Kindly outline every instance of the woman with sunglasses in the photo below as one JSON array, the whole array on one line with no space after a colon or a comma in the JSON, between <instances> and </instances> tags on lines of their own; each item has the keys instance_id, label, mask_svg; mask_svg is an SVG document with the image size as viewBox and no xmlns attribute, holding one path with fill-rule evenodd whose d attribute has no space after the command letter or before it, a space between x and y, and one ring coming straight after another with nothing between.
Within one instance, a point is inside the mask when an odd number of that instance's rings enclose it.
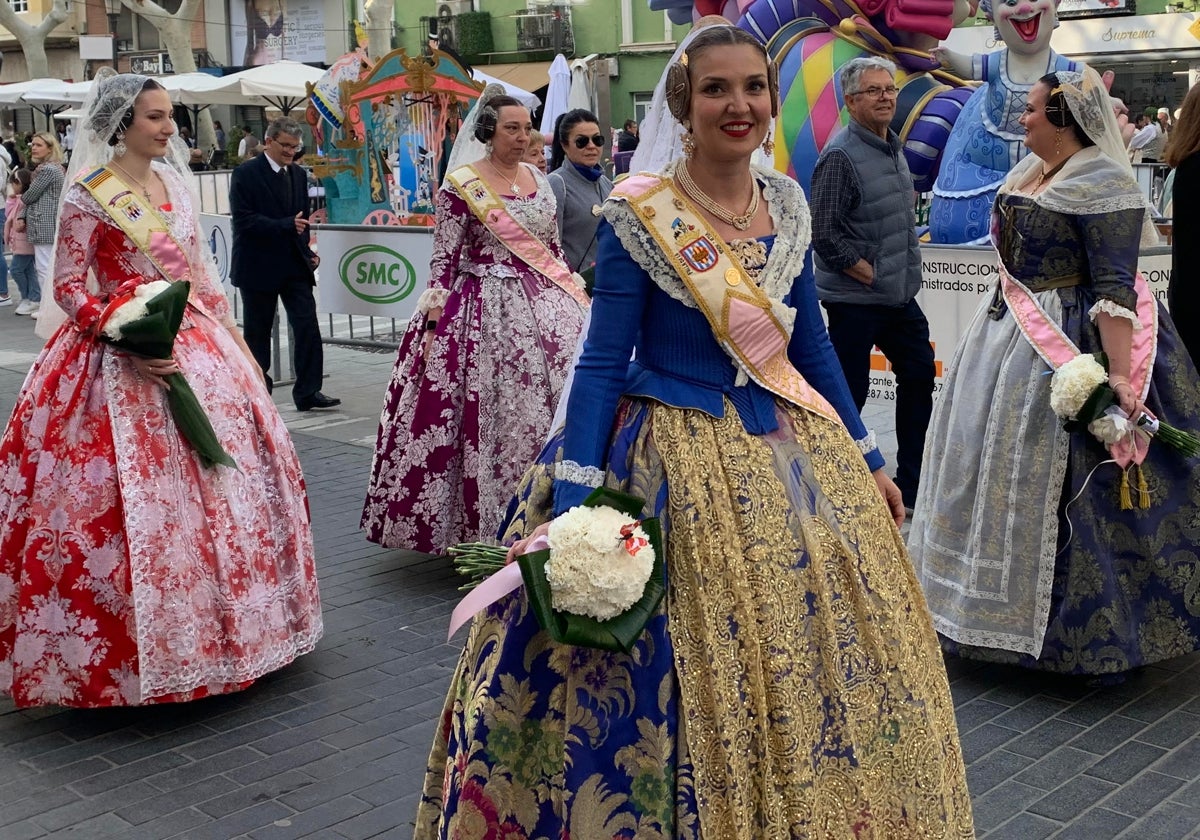
<instances>
[{"instance_id":1,"label":"woman with sunglasses","mask_svg":"<svg viewBox=\"0 0 1200 840\"><path fill-rule=\"evenodd\" d=\"M600 164L605 142L595 115L584 109L574 109L563 114L556 123L549 180L557 202L557 223L565 255L570 266L577 272L584 272L595 264L596 232L599 221L598 209L613 188L613 183L604 173Z\"/></svg>"}]
</instances>

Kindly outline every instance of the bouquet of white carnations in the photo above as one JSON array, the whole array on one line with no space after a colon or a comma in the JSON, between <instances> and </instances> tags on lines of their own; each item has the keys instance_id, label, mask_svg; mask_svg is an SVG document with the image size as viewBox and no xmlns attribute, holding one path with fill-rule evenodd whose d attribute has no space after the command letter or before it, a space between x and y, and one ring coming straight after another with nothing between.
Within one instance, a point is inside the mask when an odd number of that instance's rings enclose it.
<instances>
[{"instance_id":1,"label":"bouquet of white carnations","mask_svg":"<svg viewBox=\"0 0 1200 840\"><path fill-rule=\"evenodd\" d=\"M657 518L639 519L643 501L600 487L579 506L569 509L550 523L546 548L522 555L517 559L529 602L542 627L559 643L629 652L664 597L662 537ZM471 589L504 566L506 548L477 543L457 545L449 550L458 571L472 579L462 589Z\"/></svg>"},{"instance_id":2,"label":"bouquet of white carnations","mask_svg":"<svg viewBox=\"0 0 1200 840\"><path fill-rule=\"evenodd\" d=\"M1134 421L1120 407L1118 398L1108 382L1107 357L1102 354L1080 354L1054 371L1051 381L1050 405L1056 415L1064 421L1064 428L1070 431L1085 429L1108 447L1139 434L1161 441L1188 458L1200 454L1200 440L1144 412Z\"/></svg>"}]
</instances>

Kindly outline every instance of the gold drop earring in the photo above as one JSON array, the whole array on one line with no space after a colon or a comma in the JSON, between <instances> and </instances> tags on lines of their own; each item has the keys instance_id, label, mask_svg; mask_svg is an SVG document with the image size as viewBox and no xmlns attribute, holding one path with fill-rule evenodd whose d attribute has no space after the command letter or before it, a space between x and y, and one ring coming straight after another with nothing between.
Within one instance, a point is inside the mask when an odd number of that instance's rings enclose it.
<instances>
[{"instance_id":1,"label":"gold drop earring","mask_svg":"<svg viewBox=\"0 0 1200 840\"><path fill-rule=\"evenodd\" d=\"M694 156L696 149L694 138L692 132L690 121L684 121L683 125L685 133L682 139L682 147L685 157L690 159Z\"/></svg>"}]
</instances>

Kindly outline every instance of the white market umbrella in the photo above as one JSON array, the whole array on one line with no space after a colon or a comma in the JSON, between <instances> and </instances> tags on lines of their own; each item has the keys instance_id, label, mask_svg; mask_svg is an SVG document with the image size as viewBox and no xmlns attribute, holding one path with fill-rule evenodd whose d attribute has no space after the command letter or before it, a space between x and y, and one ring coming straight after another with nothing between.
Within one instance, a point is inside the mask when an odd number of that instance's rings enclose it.
<instances>
[{"instance_id":1,"label":"white market umbrella","mask_svg":"<svg viewBox=\"0 0 1200 840\"><path fill-rule=\"evenodd\" d=\"M281 60L269 64L253 67L221 78L222 84L212 89L206 104L245 104L275 107L286 115L307 100L306 83L315 83L323 77L326 71L303 63L287 60ZM229 101L226 97L231 97L237 101Z\"/></svg>"},{"instance_id":2,"label":"white market umbrella","mask_svg":"<svg viewBox=\"0 0 1200 840\"><path fill-rule=\"evenodd\" d=\"M39 105L24 101L23 97L27 94L34 95L42 94L61 93L66 84L63 80L55 78L39 78L22 82L0 85L0 106L19 107L29 107L40 111L45 115L47 129L51 124L51 118L54 112L66 106L47 104Z\"/></svg>"},{"instance_id":3,"label":"white market umbrella","mask_svg":"<svg viewBox=\"0 0 1200 840\"><path fill-rule=\"evenodd\" d=\"M549 82L545 104L542 112L539 130L545 135L553 132L555 123L559 116L569 110L569 97L571 86L571 69L564 55L560 54L555 57L548 72Z\"/></svg>"},{"instance_id":4,"label":"white market umbrella","mask_svg":"<svg viewBox=\"0 0 1200 840\"><path fill-rule=\"evenodd\" d=\"M166 89L173 103L188 106L204 106L213 104L210 93L224 84L224 77L198 72L190 72L159 77L155 79Z\"/></svg>"},{"instance_id":5,"label":"white market umbrella","mask_svg":"<svg viewBox=\"0 0 1200 840\"><path fill-rule=\"evenodd\" d=\"M70 106L83 104L93 84L92 80L71 83L60 80L48 79L39 81L49 82L51 84L40 84L22 95L20 99L20 103L37 106L56 105Z\"/></svg>"},{"instance_id":6,"label":"white market umbrella","mask_svg":"<svg viewBox=\"0 0 1200 840\"><path fill-rule=\"evenodd\" d=\"M532 111L541 105L539 98L534 94L515 85L493 77L473 67L472 76L473 80L485 84L500 84L504 89L506 94L516 99Z\"/></svg>"}]
</instances>

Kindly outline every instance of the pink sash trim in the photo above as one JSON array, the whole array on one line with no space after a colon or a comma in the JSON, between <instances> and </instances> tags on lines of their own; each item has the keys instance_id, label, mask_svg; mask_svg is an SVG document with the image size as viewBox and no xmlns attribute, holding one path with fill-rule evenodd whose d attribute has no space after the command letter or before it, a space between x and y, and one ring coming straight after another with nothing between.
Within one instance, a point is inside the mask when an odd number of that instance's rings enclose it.
<instances>
[{"instance_id":1,"label":"pink sash trim","mask_svg":"<svg viewBox=\"0 0 1200 840\"><path fill-rule=\"evenodd\" d=\"M1002 260L998 260L1001 286L1004 298L1022 334L1037 353L1054 370L1076 357L1080 351L1046 312L1029 288L1012 278ZM1134 287L1137 295L1136 315L1143 328L1132 331L1130 384L1141 401L1148 395L1150 377L1157 351L1157 304L1143 275L1139 271L1135 277ZM1132 463L1142 464L1150 445L1145 435L1135 434L1108 448L1114 459L1123 468ZM1153 416L1147 408L1146 413Z\"/></svg>"},{"instance_id":2,"label":"pink sash trim","mask_svg":"<svg viewBox=\"0 0 1200 840\"><path fill-rule=\"evenodd\" d=\"M514 218L503 201L471 165L466 165L447 176L477 218L512 254L568 293L586 310L591 303L576 276L562 260L555 256L547 246Z\"/></svg>"}]
</instances>

